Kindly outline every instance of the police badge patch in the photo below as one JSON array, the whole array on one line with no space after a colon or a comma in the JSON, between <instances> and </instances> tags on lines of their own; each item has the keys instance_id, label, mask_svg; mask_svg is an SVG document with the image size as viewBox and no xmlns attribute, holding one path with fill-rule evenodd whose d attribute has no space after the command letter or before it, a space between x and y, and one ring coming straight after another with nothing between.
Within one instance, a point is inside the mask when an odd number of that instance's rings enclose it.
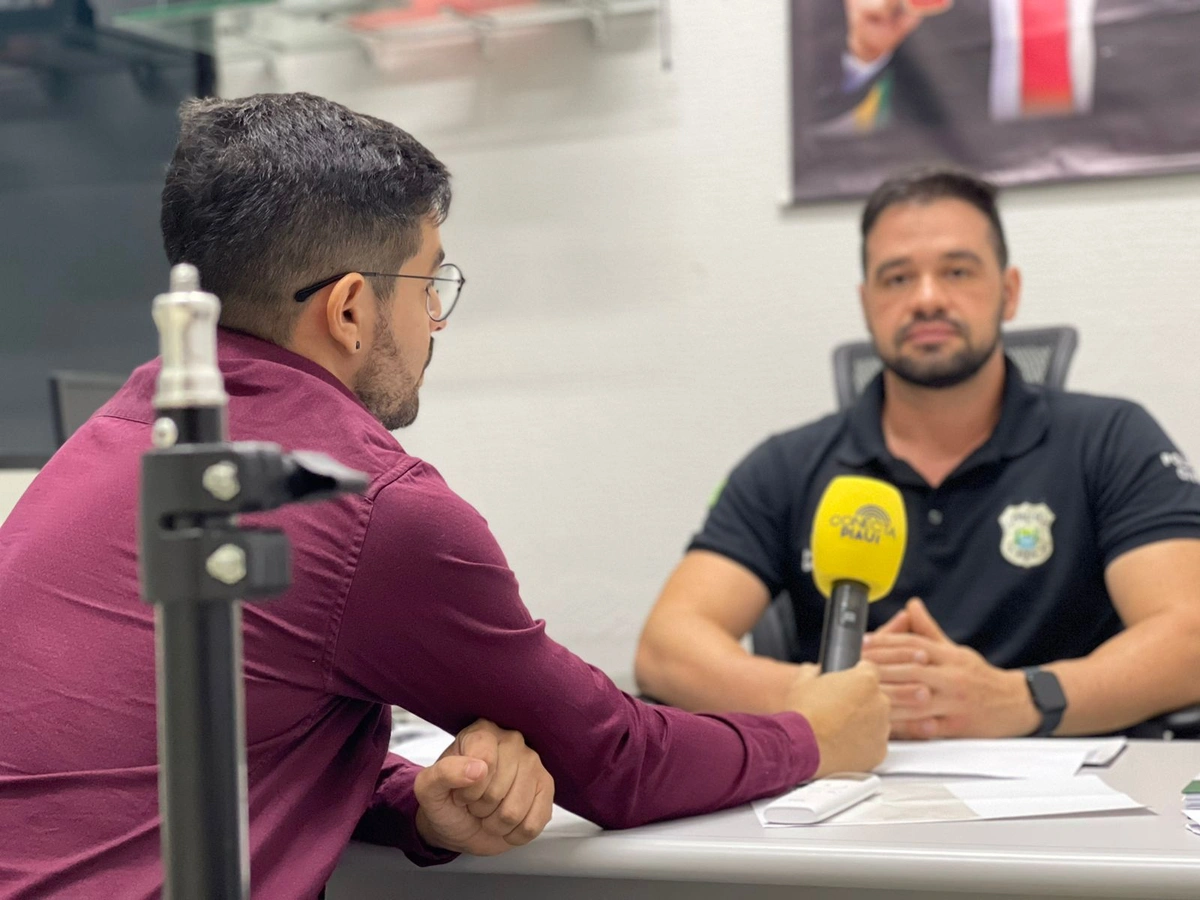
<instances>
[{"instance_id":1,"label":"police badge patch","mask_svg":"<svg viewBox=\"0 0 1200 900\"><path fill-rule=\"evenodd\" d=\"M1053 542L1051 528L1056 516L1045 503L1026 503L1008 506L998 518L1002 531L1000 550L1005 560L1018 567L1031 568L1045 563L1053 553Z\"/></svg>"}]
</instances>

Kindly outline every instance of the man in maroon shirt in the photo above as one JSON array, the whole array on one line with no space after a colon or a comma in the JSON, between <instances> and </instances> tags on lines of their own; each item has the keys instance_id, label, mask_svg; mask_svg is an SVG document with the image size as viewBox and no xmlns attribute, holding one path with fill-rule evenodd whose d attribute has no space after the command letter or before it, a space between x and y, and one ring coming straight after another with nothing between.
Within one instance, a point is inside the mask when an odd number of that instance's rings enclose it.
<instances>
[{"instance_id":1,"label":"man in maroon shirt","mask_svg":"<svg viewBox=\"0 0 1200 900\"><path fill-rule=\"evenodd\" d=\"M420 861L436 861L418 838L413 769L384 767L392 703L454 733L479 716L521 733L554 778L558 803L608 828L722 809L787 789L817 774L873 768L885 755L889 707L871 666L798 681L787 713L700 715L640 703L618 690L606 676L548 638L521 602L515 577L481 516L449 488L432 466L407 454L389 431L412 423L433 341L462 290L462 273L445 262L439 231L450 201L448 173L424 147L396 127L308 94L194 101L184 107L181 137L163 189L162 225L168 258L197 265L204 286L223 300L218 357L229 397L230 436L325 452L371 477L367 493L317 505L295 505L258 518L287 531L293 548L293 586L278 600L245 606L244 628L252 883L255 899L315 896L351 835L398 846ZM158 886L153 633L151 609L139 600L135 527L139 455L149 448L157 361L139 368L120 392L54 456L0 530L0 708L5 709L5 738L0 743L0 896L149 896Z\"/></svg>"}]
</instances>

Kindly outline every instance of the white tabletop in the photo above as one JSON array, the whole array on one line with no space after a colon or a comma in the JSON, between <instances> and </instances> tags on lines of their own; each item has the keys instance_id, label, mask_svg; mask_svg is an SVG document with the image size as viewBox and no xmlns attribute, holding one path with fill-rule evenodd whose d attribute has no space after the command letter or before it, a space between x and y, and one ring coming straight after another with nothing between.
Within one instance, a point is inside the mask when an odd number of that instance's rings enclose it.
<instances>
[{"instance_id":1,"label":"white tabletop","mask_svg":"<svg viewBox=\"0 0 1200 900\"><path fill-rule=\"evenodd\" d=\"M417 896L421 884L443 897L474 895L453 892L446 876L519 875L531 887L543 878L562 887L562 878L822 887L892 893L898 891L1122 898L1200 898L1200 838L1185 829L1179 790L1200 771L1200 742L1134 741L1108 769L1089 769L1149 808L1143 811L1052 818L944 823L763 829L748 806L710 815L618 832L604 832L581 822L551 828L530 845L493 858L462 858L438 871L417 872L398 851L352 844L330 886L330 900L342 897ZM394 889L381 894L364 893L366 882L390 884ZM481 878L463 879L478 887Z\"/></svg>"}]
</instances>

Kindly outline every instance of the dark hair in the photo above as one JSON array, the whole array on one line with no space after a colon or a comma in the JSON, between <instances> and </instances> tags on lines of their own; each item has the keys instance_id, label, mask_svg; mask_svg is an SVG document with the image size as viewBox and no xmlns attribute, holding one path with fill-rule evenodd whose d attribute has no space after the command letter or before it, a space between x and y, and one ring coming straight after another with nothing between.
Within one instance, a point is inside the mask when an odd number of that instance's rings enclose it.
<instances>
[{"instance_id":1,"label":"dark hair","mask_svg":"<svg viewBox=\"0 0 1200 900\"><path fill-rule=\"evenodd\" d=\"M947 167L928 167L908 172L885 180L869 196L863 209L860 227L862 267L866 273L867 238L879 216L888 208L894 205L909 203L925 204L947 198L962 200L978 209L989 221L992 241L1001 270L1008 265L1008 253L1006 241L996 202L997 189L995 185L964 170Z\"/></svg>"},{"instance_id":2,"label":"dark hair","mask_svg":"<svg viewBox=\"0 0 1200 900\"><path fill-rule=\"evenodd\" d=\"M396 272L419 248L422 221L432 218L440 224L447 214L451 197L448 170L422 145L399 127L307 93L255 95L235 100L207 99L185 101L181 108L181 131L162 194L161 229L169 263L189 262L199 268L202 288L216 294L222 302L221 324L285 345L303 308L291 295L302 286L344 271ZM390 298L395 279L370 279L379 298Z\"/></svg>"}]
</instances>

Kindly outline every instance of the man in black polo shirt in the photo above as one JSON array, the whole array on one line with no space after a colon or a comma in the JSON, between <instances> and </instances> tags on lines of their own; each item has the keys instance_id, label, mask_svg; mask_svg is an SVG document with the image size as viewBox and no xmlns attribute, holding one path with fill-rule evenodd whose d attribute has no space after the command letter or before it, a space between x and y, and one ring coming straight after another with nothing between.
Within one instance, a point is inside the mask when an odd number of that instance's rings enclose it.
<instances>
[{"instance_id":1,"label":"man in black polo shirt","mask_svg":"<svg viewBox=\"0 0 1200 900\"><path fill-rule=\"evenodd\" d=\"M1200 491L1196 474L1150 415L1133 402L1031 387L1002 353L1000 326L1017 313L1021 274L1009 264L993 186L959 171L932 170L884 182L868 200L862 218L864 284L859 288L866 322L885 368L852 409L767 439L735 468L649 617L638 649L635 674L644 692L690 709L772 711L814 675L825 604L810 575L808 544L816 505L826 485L838 474L864 474L894 483L905 497L910 544L893 594L872 605L864 657L877 663L892 703L893 738L1109 733L1200 700ZM795 599L799 651L793 664L749 655L738 642L782 589Z\"/></svg>"}]
</instances>

